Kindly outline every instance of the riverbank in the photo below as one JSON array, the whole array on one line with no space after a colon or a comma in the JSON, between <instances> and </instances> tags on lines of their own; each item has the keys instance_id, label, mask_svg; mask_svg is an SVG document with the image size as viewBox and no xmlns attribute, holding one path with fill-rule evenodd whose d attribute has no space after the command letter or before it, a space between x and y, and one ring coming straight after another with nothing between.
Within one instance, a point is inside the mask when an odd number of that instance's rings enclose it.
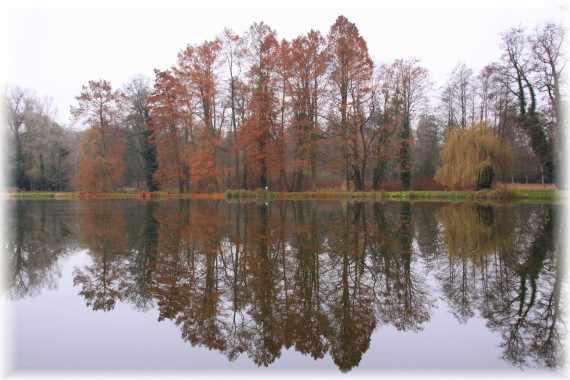
<instances>
[{"instance_id":1,"label":"riverbank","mask_svg":"<svg viewBox=\"0 0 570 380\"><path fill-rule=\"evenodd\" d=\"M75 192L23 192L5 193L5 197L12 199L102 199L125 198L135 198L143 200L155 200L175 198L194 199L219 199L238 200L254 199L329 200L357 200L380 201L499 201L507 202L512 201L530 201L553 202L565 200L565 191L546 189L521 189L509 190L499 189L497 190L465 191L401 191L353 192L331 191L303 192L267 192L263 190L254 191L238 190L230 190L224 193L196 194L178 194L162 192L147 193L97 193Z\"/></svg>"}]
</instances>

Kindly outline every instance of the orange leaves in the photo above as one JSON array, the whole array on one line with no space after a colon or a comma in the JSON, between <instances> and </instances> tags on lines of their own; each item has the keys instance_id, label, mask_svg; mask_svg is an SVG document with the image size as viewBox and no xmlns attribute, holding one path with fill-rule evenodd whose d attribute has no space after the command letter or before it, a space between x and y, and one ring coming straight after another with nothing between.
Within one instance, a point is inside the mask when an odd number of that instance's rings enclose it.
<instances>
[{"instance_id":1,"label":"orange leaves","mask_svg":"<svg viewBox=\"0 0 570 380\"><path fill-rule=\"evenodd\" d=\"M167 71L156 71L155 88L149 100L151 121L148 127L153 133L152 137L157 149L157 159L160 166L154 177L167 188L174 181L178 186L179 192L202 191L206 188L210 191L218 191L217 148L220 136L217 109L218 80L216 74L221 48L219 39L196 46L190 45L178 54L178 65Z\"/></svg>"},{"instance_id":2,"label":"orange leaves","mask_svg":"<svg viewBox=\"0 0 570 380\"><path fill-rule=\"evenodd\" d=\"M120 130L123 117L125 96L121 91L114 91L107 80L89 81L88 86L82 86L82 93L76 97L79 106L70 108L75 122L82 122L90 128L82 133L79 150L80 156L79 170L75 178L78 187L83 190L99 192L114 192L123 185L124 167L123 155L125 142L125 134Z\"/></svg>"}]
</instances>

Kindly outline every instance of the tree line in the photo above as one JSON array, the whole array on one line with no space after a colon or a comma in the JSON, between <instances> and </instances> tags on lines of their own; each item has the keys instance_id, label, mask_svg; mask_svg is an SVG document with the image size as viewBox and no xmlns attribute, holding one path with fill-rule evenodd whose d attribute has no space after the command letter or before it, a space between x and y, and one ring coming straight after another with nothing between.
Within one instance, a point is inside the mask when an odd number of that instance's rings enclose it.
<instances>
[{"instance_id":1,"label":"tree line","mask_svg":"<svg viewBox=\"0 0 570 380\"><path fill-rule=\"evenodd\" d=\"M214 39L189 45L179 52L175 65L163 70L155 69L155 79L137 76L117 90L106 80L93 80L83 85L70 114L78 130L55 123L49 100L41 100L27 89L7 87L3 97L5 133L9 142L7 160L9 186L28 190L71 190L106 192L132 188L151 191L212 192L245 188L268 188L281 191L333 189L362 191L396 186L405 190L433 186L452 188L488 187L496 180L523 182L561 182L556 174L563 158L563 71L566 60L563 50L564 30L560 24L542 23L532 29L512 28L501 34L501 60L489 64L477 73L462 62L455 67L442 87L436 89L428 70L417 57L379 64L371 59L366 42L355 24L340 15L326 35L313 30L292 40L279 40L276 31L262 22L252 24L241 36L227 28Z\"/></svg>"}]
</instances>

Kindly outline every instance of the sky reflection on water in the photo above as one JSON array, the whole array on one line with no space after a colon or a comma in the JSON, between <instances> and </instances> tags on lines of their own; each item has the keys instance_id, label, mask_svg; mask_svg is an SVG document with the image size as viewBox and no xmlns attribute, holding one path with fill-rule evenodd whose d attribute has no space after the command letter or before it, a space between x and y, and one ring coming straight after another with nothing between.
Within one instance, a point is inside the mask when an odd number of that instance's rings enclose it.
<instances>
[{"instance_id":1,"label":"sky reflection on water","mask_svg":"<svg viewBox=\"0 0 570 380\"><path fill-rule=\"evenodd\" d=\"M9 309L15 313L13 352L16 369L98 369L155 370L200 369L294 369L351 372L418 369L513 370L537 368L548 373L561 370L563 327L558 315L562 276L559 261L557 206L543 205L496 206L467 204L287 202L228 204L223 201L168 200L152 204L133 200L18 202L11 204L8 232Z\"/></svg>"}]
</instances>

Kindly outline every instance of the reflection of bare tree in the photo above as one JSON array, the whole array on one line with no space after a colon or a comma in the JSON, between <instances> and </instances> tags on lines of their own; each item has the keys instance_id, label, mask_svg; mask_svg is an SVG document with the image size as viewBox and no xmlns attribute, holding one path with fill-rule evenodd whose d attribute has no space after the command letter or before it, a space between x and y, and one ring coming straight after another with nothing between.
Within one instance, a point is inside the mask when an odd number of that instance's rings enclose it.
<instances>
[{"instance_id":1,"label":"reflection of bare tree","mask_svg":"<svg viewBox=\"0 0 570 380\"><path fill-rule=\"evenodd\" d=\"M560 248L555 246L553 209L549 206L527 206L515 209L510 208L462 204L447 206L435 215L443 227L441 235L449 254L447 260L441 259L438 276L451 309L460 321L464 321L478 312L486 318L491 329L501 332L503 339L504 359L514 364L522 365L532 361L539 366L558 367L562 358L561 331L559 324L560 271L559 256Z\"/></svg>"},{"instance_id":2,"label":"reflection of bare tree","mask_svg":"<svg viewBox=\"0 0 570 380\"><path fill-rule=\"evenodd\" d=\"M378 203L373 205L374 221L376 234L373 245L373 269L376 274L376 280L375 291L377 299L376 305L378 318L386 324L391 324L400 330L420 331L422 324L430 320L430 310L433 306L433 300L430 296L430 290L425 280L425 274L415 269L415 265L418 261L417 253L412 249L413 237L412 212L410 203L402 203L399 215L395 214L387 216L384 206Z\"/></svg>"},{"instance_id":3,"label":"reflection of bare tree","mask_svg":"<svg viewBox=\"0 0 570 380\"><path fill-rule=\"evenodd\" d=\"M64 212L66 206L40 201L31 202L21 201L15 201L8 209L9 215L7 219L7 239L5 264L7 287L10 297L16 299L24 297L37 295L44 288L56 288L58 280L61 276L58 261L69 254L73 235L72 228L73 223L68 214Z\"/></svg>"},{"instance_id":4,"label":"reflection of bare tree","mask_svg":"<svg viewBox=\"0 0 570 380\"><path fill-rule=\"evenodd\" d=\"M294 318L297 322L294 329L294 340L296 350L304 354L309 354L315 359L323 358L328 351L330 346L327 338L330 327L329 322L322 304L323 294L320 281L322 276L321 272L323 247L319 237L323 232L318 225L316 203L308 205L297 201L294 208L294 239L292 244L298 248L294 277L294 295L295 305Z\"/></svg>"},{"instance_id":5,"label":"reflection of bare tree","mask_svg":"<svg viewBox=\"0 0 570 380\"><path fill-rule=\"evenodd\" d=\"M493 329L500 331L504 338L503 346L505 359L515 364L526 364L528 360L547 367L556 368L561 364L562 352L562 338L559 323L560 305L560 287L561 275L558 255L560 250L555 249L553 235L553 209L549 208L530 214L527 219L519 219L525 224L519 227L525 231L526 236L517 234L517 239L514 243L514 250L504 252L500 258L504 274L494 281L508 280L508 286L499 286L501 293L491 298L488 307L484 314L489 321L489 326Z\"/></svg>"},{"instance_id":6,"label":"reflection of bare tree","mask_svg":"<svg viewBox=\"0 0 570 380\"><path fill-rule=\"evenodd\" d=\"M328 281L332 281L326 301L328 308L333 313L330 322L330 335L331 355L335 363L343 371L347 371L358 365L363 355L368 349L372 332L375 327L376 321L373 316L373 295L371 287L367 286L370 282L370 272L366 270L365 262L366 244L366 235L365 230L366 224L362 202L343 206L343 215L339 222L340 226L335 235L330 235L329 249L331 258L329 266L332 276Z\"/></svg>"}]
</instances>

